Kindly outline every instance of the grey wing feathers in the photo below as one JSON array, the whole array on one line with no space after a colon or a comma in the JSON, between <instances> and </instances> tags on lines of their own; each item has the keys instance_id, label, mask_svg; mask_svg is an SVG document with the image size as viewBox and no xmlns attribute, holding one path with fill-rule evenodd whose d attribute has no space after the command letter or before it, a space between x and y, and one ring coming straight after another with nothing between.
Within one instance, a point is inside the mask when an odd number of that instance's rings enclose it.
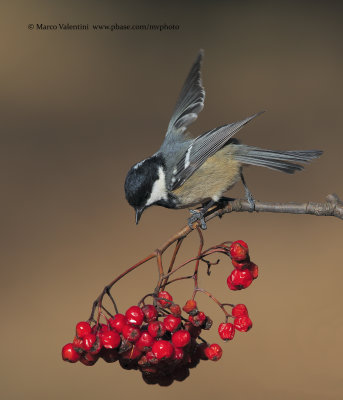
<instances>
[{"instance_id":1,"label":"grey wing feathers","mask_svg":"<svg viewBox=\"0 0 343 400\"><path fill-rule=\"evenodd\" d=\"M204 106L205 92L202 83L200 74L201 64L203 56L203 51L200 50L199 54L189 73L187 78L183 86L172 116L168 126L166 136L182 134L187 128L186 127L196 120L198 115Z\"/></svg>"},{"instance_id":2,"label":"grey wing feathers","mask_svg":"<svg viewBox=\"0 0 343 400\"><path fill-rule=\"evenodd\" d=\"M241 121L222 126L205 133L193 140L190 144L187 150L177 164L174 173L171 190L174 190L181 186L207 159L213 155L224 146L235 133L240 130L243 126L262 113L260 112L249 117Z\"/></svg>"},{"instance_id":3,"label":"grey wing feathers","mask_svg":"<svg viewBox=\"0 0 343 400\"><path fill-rule=\"evenodd\" d=\"M298 170L302 170L304 167L293 162L307 163L320 156L323 152L318 150L296 151L278 151L268 150L242 145L236 145L235 159L243 163L252 165L261 166L291 174Z\"/></svg>"}]
</instances>

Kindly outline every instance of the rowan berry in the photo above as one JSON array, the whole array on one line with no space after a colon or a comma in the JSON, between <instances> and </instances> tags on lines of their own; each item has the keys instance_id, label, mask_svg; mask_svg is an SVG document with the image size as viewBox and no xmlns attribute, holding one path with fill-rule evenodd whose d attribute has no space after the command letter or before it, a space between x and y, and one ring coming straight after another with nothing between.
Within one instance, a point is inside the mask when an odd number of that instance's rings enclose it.
<instances>
[{"instance_id":1,"label":"rowan berry","mask_svg":"<svg viewBox=\"0 0 343 400\"><path fill-rule=\"evenodd\" d=\"M172 342L175 347L181 348L186 346L190 343L191 337L190 333L186 330L182 330L184 329L177 331L172 335Z\"/></svg>"},{"instance_id":2,"label":"rowan berry","mask_svg":"<svg viewBox=\"0 0 343 400\"><path fill-rule=\"evenodd\" d=\"M173 315L169 315L164 318L163 323L165 329L170 332L173 332L180 326L181 322L181 318Z\"/></svg>"},{"instance_id":3,"label":"rowan berry","mask_svg":"<svg viewBox=\"0 0 343 400\"><path fill-rule=\"evenodd\" d=\"M248 267L248 268L252 275L253 279L256 279L258 277L258 273L259 269L257 265L252 262L251 262L249 266Z\"/></svg>"},{"instance_id":4,"label":"rowan berry","mask_svg":"<svg viewBox=\"0 0 343 400\"><path fill-rule=\"evenodd\" d=\"M126 311L125 315L127 322L132 325L139 326L141 325L144 319L144 314L140 307L136 306L132 306Z\"/></svg>"},{"instance_id":5,"label":"rowan berry","mask_svg":"<svg viewBox=\"0 0 343 400\"><path fill-rule=\"evenodd\" d=\"M174 316L178 317L181 316L181 309L179 305L177 304L173 304L170 306L170 310Z\"/></svg>"},{"instance_id":6,"label":"rowan berry","mask_svg":"<svg viewBox=\"0 0 343 400\"><path fill-rule=\"evenodd\" d=\"M115 331L111 331L109 330L101 334L101 341L104 348L109 349L114 349L118 347L120 345L121 339L120 334Z\"/></svg>"},{"instance_id":7,"label":"rowan berry","mask_svg":"<svg viewBox=\"0 0 343 400\"><path fill-rule=\"evenodd\" d=\"M166 330L162 322L158 321L154 321L148 324L148 331L150 335L154 338L157 337L161 337L165 334Z\"/></svg>"},{"instance_id":8,"label":"rowan berry","mask_svg":"<svg viewBox=\"0 0 343 400\"><path fill-rule=\"evenodd\" d=\"M205 348L204 352L208 359L212 360L213 361L218 361L222 356L222 351L221 347L217 344L211 344L209 347Z\"/></svg>"},{"instance_id":9,"label":"rowan berry","mask_svg":"<svg viewBox=\"0 0 343 400\"><path fill-rule=\"evenodd\" d=\"M249 255L248 245L243 241L242 240L238 240L238 241L233 242L230 247L230 254L233 260L238 261L242 261L248 259Z\"/></svg>"},{"instance_id":10,"label":"rowan berry","mask_svg":"<svg viewBox=\"0 0 343 400\"><path fill-rule=\"evenodd\" d=\"M165 359L170 359L173 354L174 348L172 344L168 341L164 340L159 340L154 343L152 347L152 351L155 355L158 360Z\"/></svg>"},{"instance_id":11,"label":"rowan berry","mask_svg":"<svg viewBox=\"0 0 343 400\"><path fill-rule=\"evenodd\" d=\"M77 362L80 358L80 354L74 348L72 343L69 343L62 347L62 357L64 361L69 361L67 362L73 363Z\"/></svg>"},{"instance_id":12,"label":"rowan berry","mask_svg":"<svg viewBox=\"0 0 343 400\"><path fill-rule=\"evenodd\" d=\"M103 348L101 352L99 354L102 359L106 362L108 363L112 363L117 361L119 357L118 351L115 349L107 349Z\"/></svg>"},{"instance_id":13,"label":"rowan berry","mask_svg":"<svg viewBox=\"0 0 343 400\"><path fill-rule=\"evenodd\" d=\"M173 297L166 291L160 291L158 295L159 300L158 301L159 305L164 308L168 308L171 306L173 299Z\"/></svg>"},{"instance_id":14,"label":"rowan berry","mask_svg":"<svg viewBox=\"0 0 343 400\"><path fill-rule=\"evenodd\" d=\"M82 339L85 336L91 333L92 331L92 329L89 323L87 322L82 321L82 322L77 323L76 328L76 335L77 337Z\"/></svg>"},{"instance_id":15,"label":"rowan berry","mask_svg":"<svg viewBox=\"0 0 343 400\"><path fill-rule=\"evenodd\" d=\"M152 346L155 341L154 339L148 332L144 331L139 338L136 343L136 347L141 351L143 351L145 352L151 349Z\"/></svg>"},{"instance_id":16,"label":"rowan berry","mask_svg":"<svg viewBox=\"0 0 343 400\"><path fill-rule=\"evenodd\" d=\"M108 321L111 327L117 331L119 333L121 333L124 325L127 323L126 318L123 314L118 313L112 318Z\"/></svg>"},{"instance_id":17,"label":"rowan berry","mask_svg":"<svg viewBox=\"0 0 343 400\"><path fill-rule=\"evenodd\" d=\"M142 310L144 314L144 321L148 323L156 320L158 315L157 310L153 305L146 305L142 307Z\"/></svg>"},{"instance_id":18,"label":"rowan berry","mask_svg":"<svg viewBox=\"0 0 343 400\"><path fill-rule=\"evenodd\" d=\"M243 304L237 304L237 305L233 307L232 311L232 315L233 317L244 316L248 316L248 311L245 305Z\"/></svg>"},{"instance_id":19,"label":"rowan berry","mask_svg":"<svg viewBox=\"0 0 343 400\"><path fill-rule=\"evenodd\" d=\"M130 342L136 342L139 338L141 334L141 332L139 328L133 325L127 324L125 325L124 326L122 332L123 337L126 339Z\"/></svg>"},{"instance_id":20,"label":"rowan berry","mask_svg":"<svg viewBox=\"0 0 343 400\"><path fill-rule=\"evenodd\" d=\"M251 284L253 280L253 276L249 270L240 270L236 269L232 271L227 280L228 288L229 286L230 290L232 285L238 290L247 288Z\"/></svg>"},{"instance_id":21,"label":"rowan berry","mask_svg":"<svg viewBox=\"0 0 343 400\"><path fill-rule=\"evenodd\" d=\"M197 304L195 300L191 299L189 300L188 300L183 308L182 308L186 313L191 314L192 312L196 313L197 311Z\"/></svg>"},{"instance_id":22,"label":"rowan berry","mask_svg":"<svg viewBox=\"0 0 343 400\"><path fill-rule=\"evenodd\" d=\"M75 335L73 342L73 346L75 350L79 352L83 350L83 340L79 338L76 336Z\"/></svg>"},{"instance_id":23,"label":"rowan berry","mask_svg":"<svg viewBox=\"0 0 343 400\"><path fill-rule=\"evenodd\" d=\"M180 347L175 347L173 355L172 359L178 362L182 361L184 357L184 350ZM175 346L175 344L173 345Z\"/></svg>"},{"instance_id":24,"label":"rowan berry","mask_svg":"<svg viewBox=\"0 0 343 400\"><path fill-rule=\"evenodd\" d=\"M97 338L94 334L91 333L86 335L83 338L83 349L88 352L92 350L93 346L96 344Z\"/></svg>"},{"instance_id":25,"label":"rowan berry","mask_svg":"<svg viewBox=\"0 0 343 400\"><path fill-rule=\"evenodd\" d=\"M189 315L189 320L193 325L197 327L201 327L205 321L206 320L206 316L203 312L199 311L196 315Z\"/></svg>"},{"instance_id":26,"label":"rowan berry","mask_svg":"<svg viewBox=\"0 0 343 400\"><path fill-rule=\"evenodd\" d=\"M99 357L99 355L97 354L92 354L88 352L81 354L80 358L80 362L85 365L88 366L92 366L98 361Z\"/></svg>"},{"instance_id":27,"label":"rowan berry","mask_svg":"<svg viewBox=\"0 0 343 400\"><path fill-rule=\"evenodd\" d=\"M242 332L246 332L251 329L252 325L252 322L248 316L239 316L234 319L234 325L237 330Z\"/></svg>"},{"instance_id":28,"label":"rowan berry","mask_svg":"<svg viewBox=\"0 0 343 400\"><path fill-rule=\"evenodd\" d=\"M234 338L235 332L235 328L233 324L231 323L221 323L218 328L218 332L220 337L225 341L231 340Z\"/></svg>"}]
</instances>

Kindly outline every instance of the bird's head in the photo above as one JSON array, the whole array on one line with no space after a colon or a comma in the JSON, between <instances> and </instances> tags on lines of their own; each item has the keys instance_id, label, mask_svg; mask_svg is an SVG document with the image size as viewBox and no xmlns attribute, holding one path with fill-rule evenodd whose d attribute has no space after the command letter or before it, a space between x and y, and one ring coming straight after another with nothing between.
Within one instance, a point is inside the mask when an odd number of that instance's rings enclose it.
<instances>
[{"instance_id":1,"label":"bird's head","mask_svg":"<svg viewBox=\"0 0 343 400\"><path fill-rule=\"evenodd\" d=\"M127 201L135 210L136 225L138 223L142 214L146 208L168 198L165 179L164 164L162 157L157 155L155 155L134 165L128 172L125 182L125 193Z\"/></svg>"}]
</instances>

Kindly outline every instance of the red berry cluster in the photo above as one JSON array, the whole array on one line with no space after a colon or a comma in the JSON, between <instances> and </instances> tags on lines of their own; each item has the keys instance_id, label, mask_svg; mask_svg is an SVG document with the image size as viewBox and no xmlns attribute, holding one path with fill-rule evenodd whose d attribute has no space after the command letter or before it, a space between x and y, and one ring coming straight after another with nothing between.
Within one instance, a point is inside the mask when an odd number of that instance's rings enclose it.
<instances>
[{"instance_id":1,"label":"red berry cluster","mask_svg":"<svg viewBox=\"0 0 343 400\"><path fill-rule=\"evenodd\" d=\"M105 361L110 363L118 361L123 368L140 370L145 381L152 384L169 385L175 380L181 381L187 378L189 374L189 369L194 367L202 360L219 360L222 355L222 348L217 344L207 344L203 339L199 338L201 331L210 329L212 325L211 319L198 309L195 300L188 300L182 310L188 314L188 318L183 317L181 307L173 302L172 296L167 291L161 291L155 301L155 305L132 306L123 314L118 313L105 324L85 322L79 322L76 326L76 335L72 343L66 344L62 350L62 359L73 363L79 361L85 365L94 365L100 357Z\"/></svg>"},{"instance_id":2,"label":"red berry cluster","mask_svg":"<svg viewBox=\"0 0 343 400\"><path fill-rule=\"evenodd\" d=\"M229 249L229 253L232 261L232 263L235 268L227 278L227 284L230 290L239 290L244 289L251 285L252 281L258 277L258 266L250 261L248 245L242 240L239 240L232 243Z\"/></svg>"},{"instance_id":3,"label":"red berry cluster","mask_svg":"<svg viewBox=\"0 0 343 400\"><path fill-rule=\"evenodd\" d=\"M219 335L224 341L228 341L233 339L235 335L235 331L237 330L242 332L246 332L252 328L252 322L248 315L248 310L244 304L239 304L234 306L232 310L232 316L234 319L233 323L226 322L219 325L218 330Z\"/></svg>"}]
</instances>

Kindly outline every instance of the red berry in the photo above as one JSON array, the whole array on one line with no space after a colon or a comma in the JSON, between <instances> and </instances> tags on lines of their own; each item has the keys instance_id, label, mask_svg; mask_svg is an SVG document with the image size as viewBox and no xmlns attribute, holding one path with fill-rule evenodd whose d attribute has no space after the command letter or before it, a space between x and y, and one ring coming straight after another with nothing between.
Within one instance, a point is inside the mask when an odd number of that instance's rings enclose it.
<instances>
[{"instance_id":1,"label":"red berry","mask_svg":"<svg viewBox=\"0 0 343 400\"><path fill-rule=\"evenodd\" d=\"M244 289L248 287L252 283L253 279L251 272L248 270L238 270L236 269L232 271L232 272L229 276L227 282L229 289L231 284L235 286L237 290Z\"/></svg>"},{"instance_id":2,"label":"red berry","mask_svg":"<svg viewBox=\"0 0 343 400\"><path fill-rule=\"evenodd\" d=\"M239 289L239 288L235 286L232 282L231 278L231 274L230 274L227 279L227 284L230 290L235 291Z\"/></svg>"},{"instance_id":3,"label":"red berry","mask_svg":"<svg viewBox=\"0 0 343 400\"><path fill-rule=\"evenodd\" d=\"M237 304L237 305L233 307L232 311L232 315L233 317L244 316L248 316L248 311L245 305L243 304Z\"/></svg>"},{"instance_id":4,"label":"red berry","mask_svg":"<svg viewBox=\"0 0 343 400\"><path fill-rule=\"evenodd\" d=\"M172 335L172 342L174 346L179 348L184 347L190 343L191 337L190 333L186 330L179 330Z\"/></svg>"},{"instance_id":5,"label":"red berry","mask_svg":"<svg viewBox=\"0 0 343 400\"><path fill-rule=\"evenodd\" d=\"M159 321L154 321L148 324L148 331L149 333L153 338L158 337L162 337L165 333L166 331L164 325Z\"/></svg>"},{"instance_id":6,"label":"red berry","mask_svg":"<svg viewBox=\"0 0 343 400\"><path fill-rule=\"evenodd\" d=\"M243 241L242 240L238 240L238 241L233 242L230 247L230 254L233 260L238 261L242 261L248 259L249 255L248 245Z\"/></svg>"},{"instance_id":7,"label":"red berry","mask_svg":"<svg viewBox=\"0 0 343 400\"><path fill-rule=\"evenodd\" d=\"M126 312L125 316L127 320L128 323L133 325L140 326L142 323L144 319L144 314L140 307L136 306L131 306Z\"/></svg>"},{"instance_id":8,"label":"red berry","mask_svg":"<svg viewBox=\"0 0 343 400\"><path fill-rule=\"evenodd\" d=\"M118 351L114 349L103 349L100 355L105 362L110 363L116 362L118 359L119 358Z\"/></svg>"},{"instance_id":9,"label":"red berry","mask_svg":"<svg viewBox=\"0 0 343 400\"><path fill-rule=\"evenodd\" d=\"M144 331L141 335L136 343L136 347L141 351L143 351L145 352L151 349L152 346L155 341L154 339L148 332Z\"/></svg>"},{"instance_id":10,"label":"red berry","mask_svg":"<svg viewBox=\"0 0 343 400\"><path fill-rule=\"evenodd\" d=\"M69 361L67 362L73 363L77 362L80 358L80 354L75 350L72 343L69 343L62 347L62 357L64 361Z\"/></svg>"},{"instance_id":11,"label":"red berry","mask_svg":"<svg viewBox=\"0 0 343 400\"><path fill-rule=\"evenodd\" d=\"M154 321L156 320L158 315L157 310L153 305L146 305L142 307L142 310L144 314L144 318L145 322L149 322Z\"/></svg>"},{"instance_id":12,"label":"red berry","mask_svg":"<svg viewBox=\"0 0 343 400\"><path fill-rule=\"evenodd\" d=\"M197 327L201 327L206 320L206 315L202 312L201 311L194 315L195 316L191 315L189 316L189 320L193 325Z\"/></svg>"},{"instance_id":13,"label":"red berry","mask_svg":"<svg viewBox=\"0 0 343 400\"><path fill-rule=\"evenodd\" d=\"M253 279L256 279L258 276L258 271L259 269L257 265L251 262L248 268L251 273L253 277Z\"/></svg>"},{"instance_id":14,"label":"red berry","mask_svg":"<svg viewBox=\"0 0 343 400\"><path fill-rule=\"evenodd\" d=\"M171 306L173 299L173 297L166 291L160 291L158 295L159 300L158 301L159 305L164 308L168 308ZM164 299L166 300L163 300Z\"/></svg>"},{"instance_id":15,"label":"red berry","mask_svg":"<svg viewBox=\"0 0 343 400\"><path fill-rule=\"evenodd\" d=\"M155 355L158 360L171 358L173 354L174 348L172 344L168 341L164 340L159 340L154 343L152 347L152 351Z\"/></svg>"},{"instance_id":16,"label":"red berry","mask_svg":"<svg viewBox=\"0 0 343 400\"><path fill-rule=\"evenodd\" d=\"M188 300L183 308L184 311L189 314L190 313L195 310L197 310L197 304L195 300L189 299L191 300Z\"/></svg>"},{"instance_id":17,"label":"red berry","mask_svg":"<svg viewBox=\"0 0 343 400\"><path fill-rule=\"evenodd\" d=\"M158 363L158 359L157 359L155 354L151 351L150 351L145 354L147 361L150 365L154 365Z\"/></svg>"},{"instance_id":18,"label":"red berry","mask_svg":"<svg viewBox=\"0 0 343 400\"><path fill-rule=\"evenodd\" d=\"M103 346L107 349L113 349L117 348L120 344L121 340L120 335L115 331L106 331L101 335L101 339Z\"/></svg>"},{"instance_id":19,"label":"red berry","mask_svg":"<svg viewBox=\"0 0 343 400\"><path fill-rule=\"evenodd\" d=\"M225 341L231 340L234 338L235 332L235 328L233 324L231 323L221 323L218 328L218 332L220 337Z\"/></svg>"},{"instance_id":20,"label":"red berry","mask_svg":"<svg viewBox=\"0 0 343 400\"><path fill-rule=\"evenodd\" d=\"M174 351L173 356L173 360L178 361L179 361L183 360L184 356L184 350L181 348L175 348Z\"/></svg>"},{"instance_id":21,"label":"red berry","mask_svg":"<svg viewBox=\"0 0 343 400\"><path fill-rule=\"evenodd\" d=\"M88 352L92 350L96 343L97 339L96 335L95 335L91 333L85 336L84 335L83 342L83 349Z\"/></svg>"},{"instance_id":22,"label":"red berry","mask_svg":"<svg viewBox=\"0 0 343 400\"><path fill-rule=\"evenodd\" d=\"M170 311L171 311L173 315L179 317L181 314L181 309L179 305L177 304L172 304L170 307Z\"/></svg>"},{"instance_id":23,"label":"red berry","mask_svg":"<svg viewBox=\"0 0 343 400\"><path fill-rule=\"evenodd\" d=\"M89 323L87 322L82 322L84 321L77 323L76 328L76 336L80 338L82 338L87 335L91 333L92 329Z\"/></svg>"},{"instance_id":24,"label":"red berry","mask_svg":"<svg viewBox=\"0 0 343 400\"><path fill-rule=\"evenodd\" d=\"M211 344L209 347L205 348L204 352L208 359L212 360L213 361L217 361L221 358L222 354L222 350L220 346L217 344Z\"/></svg>"},{"instance_id":25,"label":"red berry","mask_svg":"<svg viewBox=\"0 0 343 400\"><path fill-rule=\"evenodd\" d=\"M83 340L79 338L76 336L75 335L73 342L73 346L75 350L79 351L83 349Z\"/></svg>"},{"instance_id":26,"label":"red berry","mask_svg":"<svg viewBox=\"0 0 343 400\"><path fill-rule=\"evenodd\" d=\"M163 323L164 326L167 331L173 332L180 326L181 322L181 318L173 315L169 315L165 317Z\"/></svg>"},{"instance_id":27,"label":"red berry","mask_svg":"<svg viewBox=\"0 0 343 400\"><path fill-rule=\"evenodd\" d=\"M124 325L126 324L126 317L122 314L118 313L112 318L108 321L111 327L117 331L119 333L121 333Z\"/></svg>"},{"instance_id":28,"label":"red berry","mask_svg":"<svg viewBox=\"0 0 343 400\"><path fill-rule=\"evenodd\" d=\"M87 366L91 366L95 364L97 361L99 357L99 356L97 353L96 355L89 353L83 353L80 357L80 362L85 365Z\"/></svg>"},{"instance_id":29,"label":"red berry","mask_svg":"<svg viewBox=\"0 0 343 400\"><path fill-rule=\"evenodd\" d=\"M248 316L239 316L234 319L234 325L237 330L242 332L246 332L251 329L252 325L252 322Z\"/></svg>"},{"instance_id":30,"label":"red berry","mask_svg":"<svg viewBox=\"0 0 343 400\"><path fill-rule=\"evenodd\" d=\"M136 342L139 338L141 334L141 332L139 328L132 325L127 324L125 325L124 326L122 332L123 337L129 341L130 342Z\"/></svg>"}]
</instances>

